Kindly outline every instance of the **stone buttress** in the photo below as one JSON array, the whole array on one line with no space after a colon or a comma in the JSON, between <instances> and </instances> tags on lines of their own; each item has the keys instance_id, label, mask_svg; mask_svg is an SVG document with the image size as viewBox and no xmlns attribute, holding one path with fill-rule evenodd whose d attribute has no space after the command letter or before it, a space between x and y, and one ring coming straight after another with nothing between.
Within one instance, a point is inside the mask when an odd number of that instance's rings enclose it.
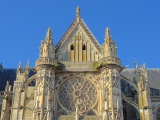
<instances>
[{"instance_id":1,"label":"stone buttress","mask_svg":"<svg viewBox=\"0 0 160 120\"><path fill-rule=\"evenodd\" d=\"M151 102L150 93L150 88L148 79L147 74L146 68L144 63L142 66L143 67L138 68L136 64L135 71L135 78L137 83L138 89L138 99L139 103L140 119L143 120L153 120L153 114Z\"/></svg>"},{"instance_id":2,"label":"stone buttress","mask_svg":"<svg viewBox=\"0 0 160 120\"><path fill-rule=\"evenodd\" d=\"M103 57L100 61L101 79L103 84L102 96L103 96L102 106L103 116L103 120L123 120L123 111L121 95L120 75L121 67L121 62L117 57L117 52L115 42L112 41L110 34L110 31L107 27L106 31L105 42L102 47L102 55Z\"/></svg>"},{"instance_id":3,"label":"stone buttress","mask_svg":"<svg viewBox=\"0 0 160 120\"><path fill-rule=\"evenodd\" d=\"M7 114L10 114L10 110L12 101L10 100L12 100L11 97L11 85L9 85L9 81L7 81L7 82L3 96L2 95L3 101L1 113L1 120L10 120L10 115Z\"/></svg>"},{"instance_id":4,"label":"stone buttress","mask_svg":"<svg viewBox=\"0 0 160 120\"><path fill-rule=\"evenodd\" d=\"M36 62L36 68L37 74L35 87L34 92L34 105L33 116L33 120L52 120L54 111L53 109L54 101L54 94L55 78L55 74L54 65L56 62L54 57L55 55L55 48L52 42L52 32L50 28L49 28L47 32L47 34L45 39L46 40L41 42L40 53L40 57Z\"/></svg>"},{"instance_id":5,"label":"stone buttress","mask_svg":"<svg viewBox=\"0 0 160 120\"><path fill-rule=\"evenodd\" d=\"M12 102L11 113L10 120L22 120L24 119L25 109L25 102L27 95L27 93L28 85L24 83L27 81L29 72L29 64L28 62L26 68L21 66L21 64L20 62L17 70L16 80L14 81L13 92Z\"/></svg>"}]
</instances>

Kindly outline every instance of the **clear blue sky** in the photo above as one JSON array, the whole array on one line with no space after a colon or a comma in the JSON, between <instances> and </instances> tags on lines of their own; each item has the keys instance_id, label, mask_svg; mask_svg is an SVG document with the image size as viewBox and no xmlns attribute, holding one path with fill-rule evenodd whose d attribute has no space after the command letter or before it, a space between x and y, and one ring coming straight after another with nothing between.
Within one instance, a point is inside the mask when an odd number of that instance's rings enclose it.
<instances>
[{"instance_id":1,"label":"clear blue sky","mask_svg":"<svg viewBox=\"0 0 160 120\"><path fill-rule=\"evenodd\" d=\"M16 0L18 1L10 0L0 0L0 62L2 62L4 68L17 68L18 62L21 61L24 66L29 58L31 66L34 66L36 60L39 56L39 51L40 41L44 40L48 27L52 27L54 39L54 44L56 44L63 34L67 29L75 17L76 13L75 12L76 7L80 5L82 18L95 36L101 45L104 40L104 35L106 27L108 27L111 29L111 33L113 40L117 42L118 50L118 56L121 60L123 65L129 65L132 69L134 66L134 60L137 59L138 63L141 64L145 61L147 68L160 68L160 0L55 0L27 0Z\"/></svg>"}]
</instances>

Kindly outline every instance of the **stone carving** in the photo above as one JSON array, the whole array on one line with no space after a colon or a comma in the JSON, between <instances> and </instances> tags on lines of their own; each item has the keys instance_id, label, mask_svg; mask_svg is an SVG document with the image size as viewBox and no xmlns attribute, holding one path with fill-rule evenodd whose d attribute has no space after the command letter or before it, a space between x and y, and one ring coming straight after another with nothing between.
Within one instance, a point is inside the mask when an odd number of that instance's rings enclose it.
<instances>
[{"instance_id":1,"label":"stone carving","mask_svg":"<svg viewBox=\"0 0 160 120\"><path fill-rule=\"evenodd\" d=\"M97 98L97 91L93 83L86 79L78 77L74 77L68 80L67 80L63 83L61 85L58 92L58 98L61 105L66 109L71 112L75 112L76 100L77 96L79 99L79 112L84 112L92 108L96 102Z\"/></svg>"}]
</instances>

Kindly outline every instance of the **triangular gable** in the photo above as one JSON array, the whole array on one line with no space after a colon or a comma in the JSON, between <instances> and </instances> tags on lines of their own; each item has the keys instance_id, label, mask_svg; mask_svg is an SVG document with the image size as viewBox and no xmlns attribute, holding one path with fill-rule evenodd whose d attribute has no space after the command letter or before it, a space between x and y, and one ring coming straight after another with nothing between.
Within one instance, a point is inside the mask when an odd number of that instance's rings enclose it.
<instances>
[{"instance_id":1,"label":"triangular gable","mask_svg":"<svg viewBox=\"0 0 160 120\"><path fill-rule=\"evenodd\" d=\"M80 18L80 19L81 20L77 21L78 18L76 17L65 33L60 40L56 45L57 50L57 52L59 48L60 49L62 45L63 47L63 45L70 35L74 30L76 26L80 24L82 26L84 30L87 34L90 39L90 41L91 39L93 43L99 52L101 51L101 46L96 39L92 33L83 20L83 19Z\"/></svg>"},{"instance_id":2,"label":"triangular gable","mask_svg":"<svg viewBox=\"0 0 160 120\"><path fill-rule=\"evenodd\" d=\"M76 12L77 12L76 17L65 33L57 44L56 47L56 58L60 61L88 61L94 62L92 61L97 61L102 57L101 54L101 47L100 45L85 23L81 18L80 14L80 10L79 7L77 7Z\"/></svg>"}]
</instances>

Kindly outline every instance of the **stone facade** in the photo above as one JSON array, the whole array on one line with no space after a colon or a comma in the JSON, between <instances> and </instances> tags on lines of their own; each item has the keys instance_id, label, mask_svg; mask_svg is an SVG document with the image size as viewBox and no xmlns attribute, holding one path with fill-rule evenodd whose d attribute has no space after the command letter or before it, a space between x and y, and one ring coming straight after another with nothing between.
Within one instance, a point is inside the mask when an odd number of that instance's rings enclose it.
<instances>
[{"instance_id":1,"label":"stone facade","mask_svg":"<svg viewBox=\"0 0 160 120\"><path fill-rule=\"evenodd\" d=\"M123 72L127 66L122 68L121 61L117 56L117 50L116 43L112 41L109 28L106 27L104 44L101 47L100 45L81 17L80 8L77 6L76 13L76 17L68 29L56 46L53 44L52 31L50 27L48 30L45 39L41 44L39 57L34 68L29 67L29 61L25 67L22 67L21 63L19 63L16 73L16 78L13 87L13 91L12 91L8 81L6 86L5 91L1 92L1 120L74 120L160 120L160 91L150 88L147 73L145 66L139 67L136 62L133 76L133 80L128 79ZM35 71L35 74L31 76L29 75L30 71ZM3 68L1 63L1 69Z\"/></svg>"}]
</instances>

